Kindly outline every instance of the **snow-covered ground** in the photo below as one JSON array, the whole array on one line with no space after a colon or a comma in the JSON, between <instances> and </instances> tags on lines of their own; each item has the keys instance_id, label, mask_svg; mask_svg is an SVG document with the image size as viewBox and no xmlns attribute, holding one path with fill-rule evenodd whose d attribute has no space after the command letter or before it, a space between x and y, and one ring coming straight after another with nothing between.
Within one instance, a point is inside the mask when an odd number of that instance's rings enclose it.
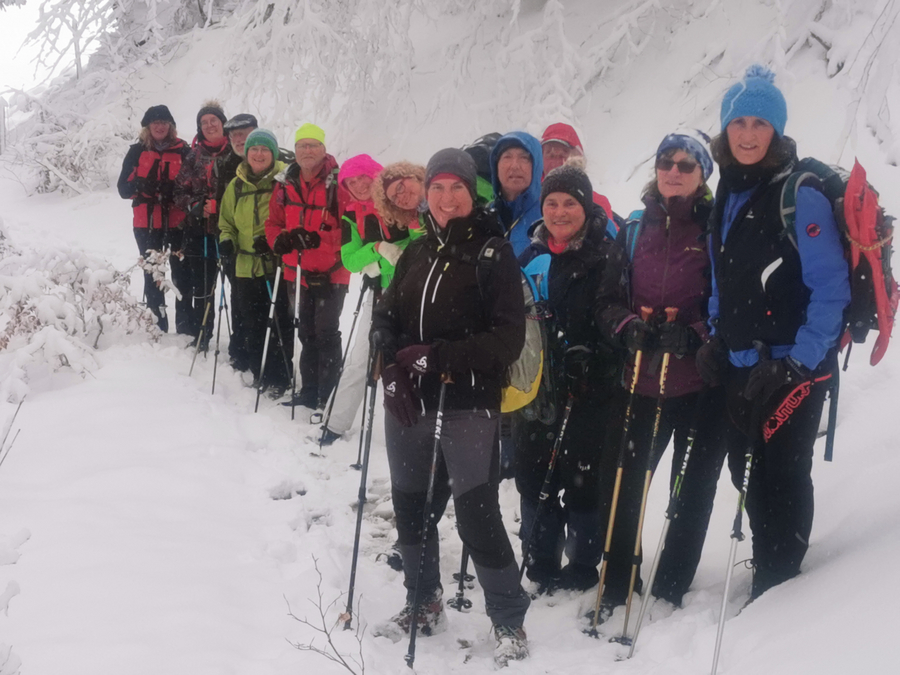
<instances>
[{"instance_id":1,"label":"snow-covered ground","mask_svg":"<svg viewBox=\"0 0 900 675\"><path fill-rule=\"evenodd\" d=\"M134 316L141 293L128 205L111 188L68 198L56 194L27 197L17 179L21 168L0 164L0 308L23 296L34 298L50 328L28 343L0 347L0 434L4 433L22 394L28 394L9 437L20 434L0 470L0 675L341 673L349 670L295 644L326 648L322 635L296 618L332 629L344 608L356 515L358 433L314 457L307 417L264 399L253 414L255 395L227 365L223 347L212 395L213 357L200 358L190 378L191 352L179 335L159 336ZM859 155L890 211L900 213L889 108L899 98L892 43L869 66L878 96L854 88L881 30L866 33L886 3L834 1L824 13L830 52L812 37L791 46L810 29L817 3L673 2L598 3L610 17L604 22L591 2L571 1L560 16L532 12L538 3L525 1L515 29L483 7L484 32L458 46L467 18L415 24L416 71L409 77L409 125L328 127L339 161L358 152L376 152L383 161L404 157L423 162L443 144L460 145L487 131L517 126L537 133L558 114L581 129L596 186L621 214L634 209L658 139L682 123L716 131L719 96L750 59L776 60L789 106L788 134L797 139L801 152L848 165ZM736 570L719 669L728 675L895 673L900 581L892 566L900 554L900 427L897 417L900 347L894 345L877 369L867 366L869 346L858 346L842 382L835 462L822 462L823 442L816 449L817 516L802 576L768 593L737 616L749 592L750 570ZM593 597L569 593L536 600L526 620L532 658L509 666L509 673L697 674L710 671L736 493L723 475L701 566L684 608L669 615L653 608L632 660L618 662L624 647L582 635L576 622ZM363 656L367 673L403 673L406 644L371 637L367 626L387 618L403 604L401 577L383 561L394 539L379 401L375 429L357 585L362 631L333 630L334 646L346 658ZM168 102L189 138L195 109L225 87L216 59L228 35L228 25L190 40L172 61L139 71L124 106L138 116L150 104ZM479 673L493 670L488 622L477 585L470 613L451 613L449 632L418 642L417 673ZM118 319L86 343L58 328L97 319L71 316L71 269L87 270L78 292L116 291L113 270L130 275L131 305L118 305ZM441 526L444 582L448 596L462 547L453 528L452 505ZM648 563L658 538L666 497L662 475L652 490L645 534ZM500 488L509 532L517 532L517 495L509 481ZM222 99L230 115L245 106L238 92ZM596 80L585 75L601 57L612 60ZM570 47L546 37L565 23ZM344 307L345 336L357 291L354 286ZM572 80L585 86L575 99L562 95ZM617 37L622 41L608 53L590 50ZM529 86L527 76L546 77L545 91ZM621 631L621 612L607 628L608 638ZM738 561L751 557L748 540L739 546ZM505 68L510 79L498 82L491 68ZM0 338L11 319L0 311ZM531 53L546 61L529 71Z\"/></svg>"},{"instance_id":2,"label":"snow-covered ground","mask_svg":"<svg viewBox=\"0 0 900 675\"><path fill-rule=\"evenodd\" d=\"M11 652L0 672L47 675L67 673L242 673L347 672L319 655L294 649L289 642L324 644L315 632L288 616L289 609L302 619L317 617L317 563L322 579L327 628L336 624L348 580L359 473L348 467L357 457L357 435L316 458L305 436L314 429L302 413L291 423L289 410L263 398L259 413L253 414L254 392L220 359L215 395L210 394L213 358L201 359L189 378L191 354L183 337L169 335L96 350L93 366L80 376L63 368L34 382L13 429L21 431L0 473L0 639ZM727 623L721 666L722 673L893 673L900 578L891 571L900 550L900 490L896 413L900 352L895 346L877 369L868 367L862 347L843 381L835 463L816 462L817 519L803 576L771 592ZM736 493L723 478L701 568L685 608L646 626L632 661L615 663L624 648L581 635L576 621L590 597L566 594L537 600L526 620L533 656L510 672L547 673L615 672L628 673L705 673L710 665ZM69 200L54 196L25 198L16 184L0 181L5 224L9 239L21 250L81 247L125 269L134 262L128 206L110 191ZM394 541L379 404L357 589L363 625L385 619L400 606L403 592L399 575L378 558ZM450 631L419 643L417 671L431 673L478 672L491 670L489 626L477 588L471 613L450 615ZM362 630L362 650L368 673L402 672L406 645L371 637ZM448 516L442 524L444 583L458 566L460 546ZM655 547L665 502L658 480L651 500L645 541ZM737 568L730 612L734 614L747 597L750 571ZM510 532L516 532L516 495L511 483L503 484L503 505ZM336 630L336 645L343 654L359 654L353 633ZM0 410L5 428L15 406L4 401ZM744 542L737 559L749 558L749 542ZM611 625L610 636L622 625L620 616Z\"/></svg>"}]
</instances>

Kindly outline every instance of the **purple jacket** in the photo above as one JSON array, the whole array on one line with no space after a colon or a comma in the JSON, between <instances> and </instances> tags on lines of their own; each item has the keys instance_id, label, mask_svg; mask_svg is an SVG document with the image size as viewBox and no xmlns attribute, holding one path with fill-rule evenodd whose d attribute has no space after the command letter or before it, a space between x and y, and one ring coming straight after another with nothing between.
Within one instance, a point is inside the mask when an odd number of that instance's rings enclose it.
<instances>
[{"instance_id":1,"label":"purple jacket","mask_svg":"<svg viewBox=\"0 0 900 675\"><path fill-rule=\"evenodd\" d=\"M603 328L608 338L621 345L621 333L628 321L639 316L644 306L658 312L670 307L678 307L677 323L691 325L705 342L708 338L706 322L707 302L711 292L710 265L707 248L706 223L712 208L712 195L705 186L692 200L675 200L667 209L653 197L645 196L643 200L646 207L639 221L630 221L622 230L617 240L626 250L623 259L631 263L621 276L621 283L626 284L625 301L610 306L604 313ZM671 357L666 382L666 397L674 397L696 392L703 388L703 381L696 368L694 355ZM643 355L636 392L641 395L655 397L659 395L659 380L662 352L650 352ZM633 360L626 361L624 381L630 384Z\"/></svg>"}]
</instances>

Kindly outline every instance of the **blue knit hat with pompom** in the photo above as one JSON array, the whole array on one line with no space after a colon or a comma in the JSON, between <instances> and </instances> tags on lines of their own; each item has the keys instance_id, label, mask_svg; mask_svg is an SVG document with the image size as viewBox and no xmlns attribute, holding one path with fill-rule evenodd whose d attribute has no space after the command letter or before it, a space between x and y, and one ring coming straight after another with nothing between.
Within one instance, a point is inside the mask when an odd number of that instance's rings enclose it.
<instances>
[{"instance_id":1,"label":"blue knit hat with pompom","mask_svg":"<svg viewBox=\"0 0 900 675\"><path fill-rule=\"evenodd\" d=\"M764 119L772 125L779 136L783 136L787 118L787 108L785 99L780 90L774 84L775 74L763 65L755 64L748 68L743 79L728 90L723 99L721 110L721 128L723 132L731 121L739 117L752 116Z\"/></svg>"}]
</instances>

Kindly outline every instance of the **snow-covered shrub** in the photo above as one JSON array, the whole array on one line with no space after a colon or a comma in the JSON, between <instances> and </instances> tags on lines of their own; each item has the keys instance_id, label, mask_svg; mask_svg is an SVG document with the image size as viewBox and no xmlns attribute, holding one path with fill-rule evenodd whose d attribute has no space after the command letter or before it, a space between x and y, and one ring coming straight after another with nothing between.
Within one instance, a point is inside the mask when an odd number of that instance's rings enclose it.
<instances>
[{"instance_id":1,"label":"snow-covered shrub","mask_svg":"<svg viewBox=\"0 0 900 675\"><path fill-rule=\"evenodd\" d=\"M10 242L0 220L0 363L0 397L15 402L28 393L30 376L40 377L62 369L84 375L97 365L94 356L96 350L131 339L144 340L157 337L159 333L152 314L129 293L130 271L120 272L104 260L75 249L61 247L40 251L19 250Z\"/></svg>"}]
</instances>

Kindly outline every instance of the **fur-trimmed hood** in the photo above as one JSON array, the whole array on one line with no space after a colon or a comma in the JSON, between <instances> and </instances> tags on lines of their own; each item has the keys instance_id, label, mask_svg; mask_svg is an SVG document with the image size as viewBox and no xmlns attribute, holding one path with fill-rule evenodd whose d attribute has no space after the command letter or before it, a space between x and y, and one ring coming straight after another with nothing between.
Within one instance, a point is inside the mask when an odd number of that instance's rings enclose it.
<instances>
[{"instance_id":1,"label":"fur-trimmed hood","mask_svg":"<svg viewBox=\"0 0 900 675\"><path fill-rule=\"evenodd\" d=\"M424 185L426 170L424 166L405 161L398 161L390 164L383 168L374 181L372 194L376 209L386 226L406 229L410 221L416 219L419 211L408 211L398 208L387 199L385 191L385 185L398 178L409 177L414 178Z\"/></svg>"}]
</instances>

